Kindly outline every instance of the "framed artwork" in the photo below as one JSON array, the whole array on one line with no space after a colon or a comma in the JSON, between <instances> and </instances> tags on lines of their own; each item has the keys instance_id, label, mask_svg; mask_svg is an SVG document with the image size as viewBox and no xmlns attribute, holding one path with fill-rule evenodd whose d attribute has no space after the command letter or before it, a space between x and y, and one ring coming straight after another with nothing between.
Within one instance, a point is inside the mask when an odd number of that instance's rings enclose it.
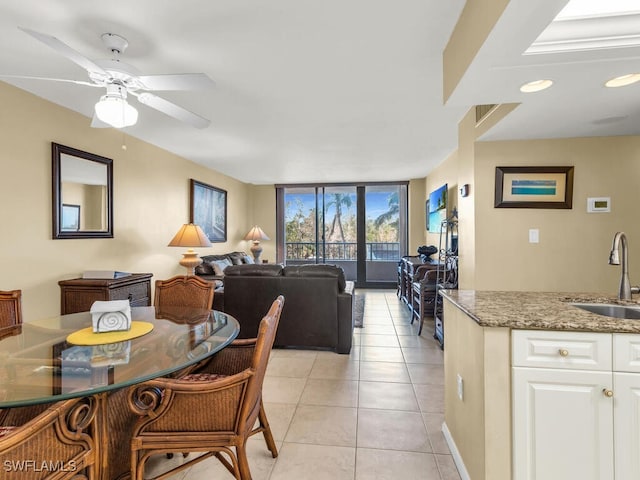
<instances>
[{"instance_id":1,"label":"framed artwork","mask_svg":"<svg viewBox=\"0 0 640 480\"><path fill-rule=\"evenodd\" d=\"M552 166L550 167L496 167L495 178L495 197L494 208L513 208L572 209L573 180L574 166Z\"/></svg>"},{"instance_id":2,"label":"framed artwork","mask_svg":"<svg viewBox=\"0 0 640 480\"><path fill-rule=\"evenodd\" d=\"M227 192L223 190L207 184L190 179L190 222L200 226L211 242L226 242L227 238Z\"/></svg>"},{"instance_id":3,"label":"framed artwork","mask_svg":"<svg viewBox=\"0 0 640 480\"><path fill-rule=\"evenodd\" d=\"M62 204L61 227L61 231L70 232L79 231L80 227L80 205L68 204Z\"/></svg>"}]
</instances>

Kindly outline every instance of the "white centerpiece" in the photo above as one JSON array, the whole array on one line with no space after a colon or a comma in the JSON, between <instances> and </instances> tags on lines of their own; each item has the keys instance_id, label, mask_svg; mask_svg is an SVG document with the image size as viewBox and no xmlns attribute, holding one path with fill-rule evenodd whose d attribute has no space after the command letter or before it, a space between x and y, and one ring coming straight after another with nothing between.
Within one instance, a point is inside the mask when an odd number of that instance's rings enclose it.
<instances>
[{"instance_id":1,"label":"white centerpiece","mask_svg":"<svg viewBox=\"0 0 640 480\"><path fill-rule=\"evenodd\" d=\"M95 301L92 305L90 311L92 318L93 333L100 333L114 331L128 331L131 327L131 308L128 300L116 300L114 301Z\"/></svg>"}]
</instances>

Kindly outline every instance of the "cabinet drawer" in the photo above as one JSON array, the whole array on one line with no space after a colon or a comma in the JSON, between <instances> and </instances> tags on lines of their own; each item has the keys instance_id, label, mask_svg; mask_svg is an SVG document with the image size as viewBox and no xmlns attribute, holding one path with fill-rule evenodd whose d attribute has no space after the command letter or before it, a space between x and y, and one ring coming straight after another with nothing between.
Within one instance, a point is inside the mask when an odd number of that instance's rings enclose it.
<instances>
[{"instance_id":1,"label":"cabinet drawer","mask_svg":"<svg viewBox=\"0 0 640 480\"><path fill-rule=\"evenodd\" d=\"M143 282L139 283L112 289L111 290L110 298L113 300L130 300L132 303L141 300L147 299L149 296L149 282Z\"/></svg>"},{"instance_id":2,"label":"cabinet drawer","mask_svg":"<svg viewBox=\"0 0 640 480\"><path fill-rule=\"evenodd\" d=\"M613 369L615 371L628 372L640 372L640 335L636 334L613 334L613 341L614 348Z\"/></svg>"},{"instance_id":3,"label":"cabinet drawer","mask_svg":"<svg viewBox=\"0 0 640 480\"><path fill-rule=\"evenodd\" d=\"M612 334L603 333L548 331L515 330L512 333L512 354L514 366L523 366L586 370L612 370Z\"/></svg>"}]
</instances>

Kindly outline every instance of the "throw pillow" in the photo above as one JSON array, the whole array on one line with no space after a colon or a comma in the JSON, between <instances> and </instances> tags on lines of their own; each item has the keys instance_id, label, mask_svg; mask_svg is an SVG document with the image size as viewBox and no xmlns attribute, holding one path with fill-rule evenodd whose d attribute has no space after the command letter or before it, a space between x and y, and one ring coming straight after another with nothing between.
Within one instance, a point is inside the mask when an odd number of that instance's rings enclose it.
<instances>
[{"instance_id":1,"label":"throw pillow","mask_svg":"<svg viewBox=\"0 0 640 480\"><path fill-rule=\"evenodd\" d=\"M249 256L250 255L245 255L244 258L244 263L247 264L253 264L255 263L253 257Z\"/></svg>"},{"instance_id":2,"label":"throw pillow","mask_svg":"<svg viewBox=\"0 0 640 480\"><path fill-rule=\"evenodd\" d=\"M211 264L214 270L215 274L216 275L220 276L224 275L224 269L232 264L228 259L226 259L222 260L212 261Z\"/></svg>"}]
</instances>

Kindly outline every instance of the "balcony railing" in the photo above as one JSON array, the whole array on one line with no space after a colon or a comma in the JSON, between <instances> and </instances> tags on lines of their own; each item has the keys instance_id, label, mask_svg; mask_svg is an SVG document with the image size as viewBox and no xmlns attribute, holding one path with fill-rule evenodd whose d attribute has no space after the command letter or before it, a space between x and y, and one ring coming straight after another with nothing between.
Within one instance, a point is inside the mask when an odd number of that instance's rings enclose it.
<instances>
[{"instance_id":1,"label":"balcony railing","mask_svg":"<svg viewBox=\"0 0 640 480\"><path fill-rule=\"evenodd\" d=\"M328 260L337 260L356 261L357 257L357 243L353 242L329 242L324 244L324 251L321 243L319 246L319 252L316 251L316 244L312 242L288 242L286 245L286 260L314 260L317 258ZM398 242L366 242L366 261L398 261L400 257L400 248Z\"/></svg>"}]
</instances>

